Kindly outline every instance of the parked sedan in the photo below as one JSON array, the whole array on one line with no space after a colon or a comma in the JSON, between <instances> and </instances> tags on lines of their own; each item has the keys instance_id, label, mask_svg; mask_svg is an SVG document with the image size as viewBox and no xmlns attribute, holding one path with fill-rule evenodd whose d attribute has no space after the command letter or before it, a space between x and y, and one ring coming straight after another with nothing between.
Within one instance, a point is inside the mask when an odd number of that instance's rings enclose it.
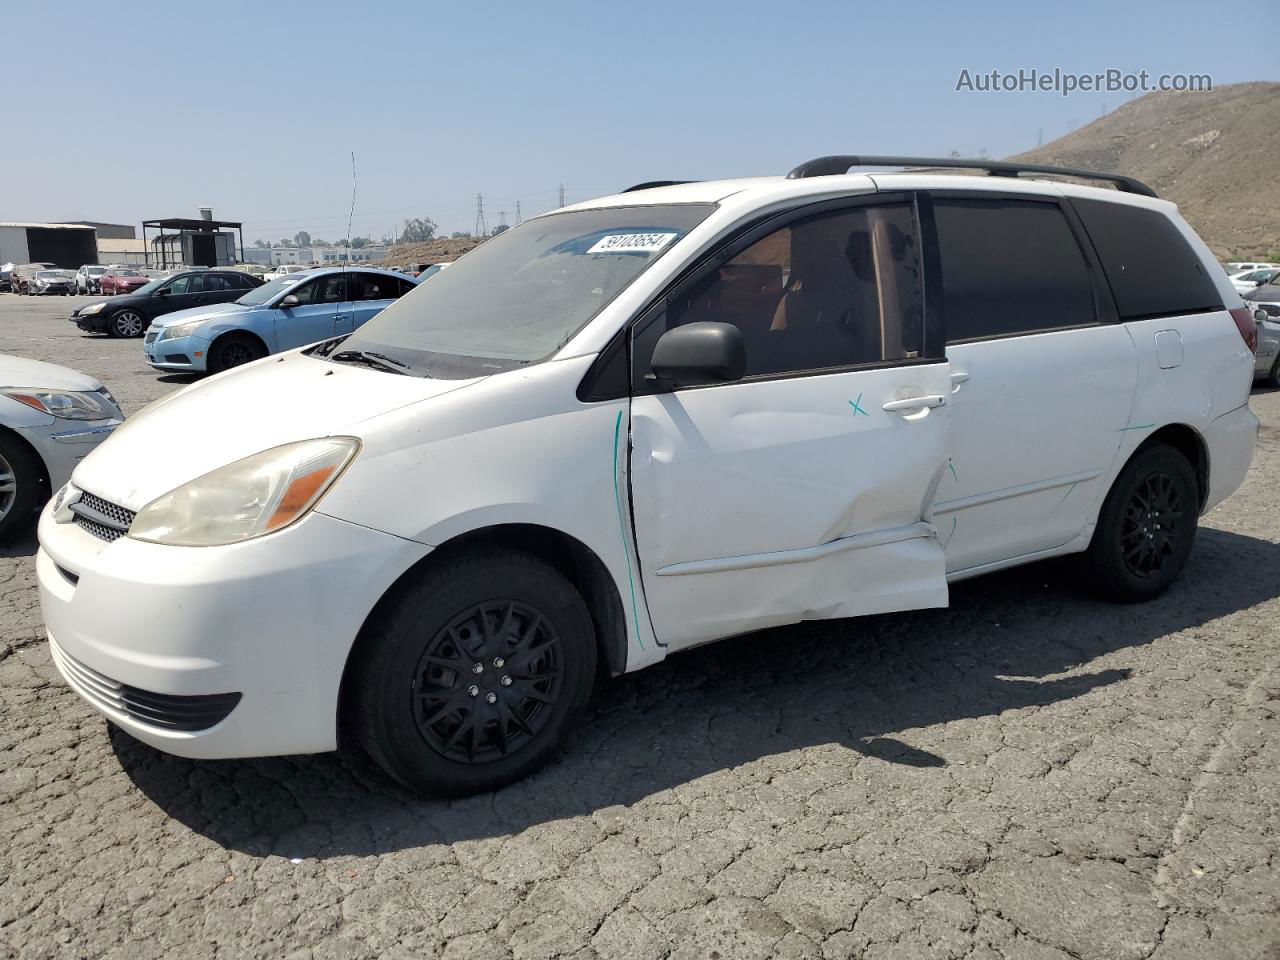
<instances>
[{"instance_id":1,"label":"parked sedan","mask_svg":"<svg viewBox=\"0 0 1280 960\"><path fill-rule=\"evenodd\" d=\"M200 270L179 273L148 283L132 292L84 305L75 311L70 319L81 329L90 332L104 332L115 337L139 337L156 317L179 311L231 302L262 285L261 279L236 271L216 271Z\"/></svg>"},{"instance_id":2,"label":"parked sedan","mask_svg":"<svg viewBox=\"0 0 1280 960\"><path fill-rule=\"evenodd\" d=\"M1244 296L1245 305L1252 310L1258 329L1258 339L1256 351L1255 378L1265 379L1269 386L1280 388L1280 283L1259 287Z\"/></svg>"},{"instance_id":3,"label":"parked sedan","mask_svg":"<svg viewBox=\"0 0 1280 960\"><path fill-rule=\"evenodd\" d=\"M47 363L0 354L0 543L8 542L28 531L53 491L61 488L69 479L74 467L124 420L117 402L99 381L76 371Z\"/></svg>"},{"instance_id":4,"label":"parked sedan","mask_svg":"<svg viewBox=\"0 0 1280 960\"><path fill-rule=\"evenodd\" d=\"M74 289L74 274L67 270L41 270L34 274L28 282L28 293L35 295L70 295Z\"/></svg>"},{"instance_id":5,"label":"parked sedan","mask_svg":"<svg viewBox=\"0 0 1280 960\"><path fill-rule=\"evenodd\" d=\"M417 285L415 280L385 270L327 268L282 276L248 292L233 303L217 307L201 307L169 314L152 324L145 337L147 360L154 368L167 371L215 373L272 354L351 332Z\"/></svg>"},{"instance_id":6,"label":"parked sedan","mask_svg":"<svg viewBox=\"0 0 1280 960\"><path fill-rule=\"evenodd\" d=\"M1231 276L1231 281L1237 292L1244 294L1260 286L1275 283L1280 274L1280 267L1271 267L1239 273Z\"/></svg>"},{"instance_id":7,"label":"parked sedan","mask_svg":"<svg viewBox=\"0 0 1280 960\"><path fill-rule=\"evenodd\" d=\"M139 270L127 267L109 268L99 279L99 287L102 294L107 295L112 295L132 292L148 283L148 278Z\"/></svg>"},{"instance_id":8,"label":"parked sedan","mask_svg":"<svg viewBox=\"0 0 1280 960\"><path fill-rule=\"evenodd\" d=\"M108 268L104 266L87 264L81 266L77 271L75 277L75 293L88 295L100 292L99 279L107 272Z\"/></svg>"}]
</instances>

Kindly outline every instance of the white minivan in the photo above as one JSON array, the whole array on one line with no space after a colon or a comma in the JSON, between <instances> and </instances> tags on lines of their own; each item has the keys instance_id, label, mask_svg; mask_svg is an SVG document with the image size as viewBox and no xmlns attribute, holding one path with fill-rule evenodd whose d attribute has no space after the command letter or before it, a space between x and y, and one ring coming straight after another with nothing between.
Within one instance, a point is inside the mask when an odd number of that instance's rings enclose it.
<instances>
[{"instance_id":1,"label":"white minivan","mask_svg":"<svg viewBox=\"0 0 1280 960\"><path fill-rule=\"evenodd\" d=\"M1186 563L1200 515L1238 487L1251 463L1258 423L1248 407L1256 327L1227 278L1173 205L1127 177L973 161L828 156L781 177L647 185L544 215L489 240L351 334L253 363L186 388L133 417L83 463L41 517L38 579L53 658L66 681L113 722L156 748L197 759L330 751L346 731L395 778L422 791L462 793L498 787L536 769L562 744L600 677L639 669L694 645L781 624L947 605L948 582L1052 556L1081 553L1080 571L1107 597L1138 602L1162 593ZM846 171L871 166L972 167L995 176ZM1115 190L1045 178L1060 173L1112 181Z\"/></svg>"}]
</instances>

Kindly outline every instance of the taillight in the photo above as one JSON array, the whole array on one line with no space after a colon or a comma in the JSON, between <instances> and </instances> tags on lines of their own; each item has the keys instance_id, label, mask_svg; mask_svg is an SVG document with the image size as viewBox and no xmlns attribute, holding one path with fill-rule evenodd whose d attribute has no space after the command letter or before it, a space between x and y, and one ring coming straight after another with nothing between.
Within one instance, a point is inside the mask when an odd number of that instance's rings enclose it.
<instances>
[{"instance_id":1,"label":"taillight","mask_svg":"<svg viewBox=\"0 0 1280 960\"><path fill-rule=\"evenodd\" d=\"M1250 310L1244 306L1235 308L1230 308L1229 312L1232 317L1243 340L1251 352L1256 352L1258 337L1257 324Z\"/></svg>"}]
</instances>

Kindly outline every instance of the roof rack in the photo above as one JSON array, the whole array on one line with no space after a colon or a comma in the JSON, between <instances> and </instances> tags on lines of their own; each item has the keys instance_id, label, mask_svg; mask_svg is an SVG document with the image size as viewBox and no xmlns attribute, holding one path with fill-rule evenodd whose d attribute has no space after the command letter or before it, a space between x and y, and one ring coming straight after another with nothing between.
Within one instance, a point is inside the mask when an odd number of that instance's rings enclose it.
<instances>
[{"instance_id":1,"label":"roof rack","mask_svg":"<svg viewBox=\"0 0 1280 960\"><path fill-rule=\"evenodd\" d=\"M621 192L626 193L656 188L676 185L680 185L693 182L688 180L683 181L677 180L655 180L640 183L627 188Z\"/></svg>"},{"instance_id":2,"label":"roof rack","mask_svg":"<svg viewBox=\"0 0 1280 960\"><path fill-rule=\"evenodd\" d=\"M1142 181L1127 176L1049 165L1028 164L1000 161L952 158L935 158L853 155L835 155L820 157L800 164L787 175L788 179L845 174L852 167L882 166L924 168L948 168L981 170L992 176L1016 177L1022 174L1045 174L1107 181L1113 183L1119 191L1157 198L1156 192Z\"/></svg>"}]
</instances>

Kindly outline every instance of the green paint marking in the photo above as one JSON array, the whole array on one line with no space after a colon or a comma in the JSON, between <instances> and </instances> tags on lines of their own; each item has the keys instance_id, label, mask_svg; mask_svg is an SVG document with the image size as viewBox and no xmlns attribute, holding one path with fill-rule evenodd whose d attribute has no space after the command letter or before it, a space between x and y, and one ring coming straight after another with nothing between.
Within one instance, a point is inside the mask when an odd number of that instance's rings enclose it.
<instances>
[{"instance_id":1,"label":"green paint marking","mask_svg":"<svg viewBox=\"0 0 1280 960\"><path fill-rule=\"evenodd\" d=\"M855 417L860 414L866 416L869 414L860 406L863 396L861 392L857 399L849 401L850 404L853 409Z\"/></svg>"},{"instance_id":2,"label":"green paint marking","mask_svg":"<svg viewBox=\"0 0 1280 960\"><path fill-rule=\"evenodd\" d=\"M949 470L954 480L958 483L958 476L954 467L954 465L949 459L948 464Z\"/></svg>"},{"instance_id":3,"label":"green paint marking","mask_svg":"<svg viewBox=\"0 0 1280 960\"><path fill-rule=\"evenodd\" d=\"M1154 428L1155 423L1148 423L1121 428L1116 432L1124 432L1134 430Z\"/></svg>"},{"instance_id":4,"label":"green paint marking","mask_svg":"<svg viewBox=\"0 0 1280 960\"><path fill-rule=\"evenodd\" d=\"M620 527L620 531L629 580L631 602L637 638L642 651L645 647L639 618L634 579L630 558L630 549L626 529L625 516L623 510L619 480L618 459L622 411L619 410L616 418L613 445L613 468L615 496Z\"/></svg>"}]
</instances>

